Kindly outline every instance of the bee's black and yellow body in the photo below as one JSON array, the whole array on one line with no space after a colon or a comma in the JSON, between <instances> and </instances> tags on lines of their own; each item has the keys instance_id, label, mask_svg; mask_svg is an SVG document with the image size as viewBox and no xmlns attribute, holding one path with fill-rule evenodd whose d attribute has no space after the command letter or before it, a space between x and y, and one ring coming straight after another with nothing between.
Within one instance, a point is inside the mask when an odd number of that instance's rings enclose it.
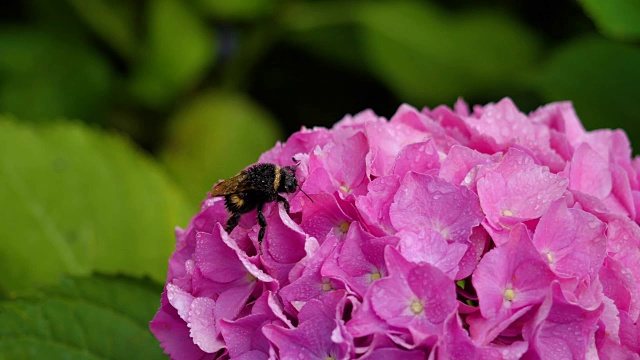
<instances>
[{"instance_id":1,"label":"bee's black and yellow body","mask_svg":"<svg viewBox=\"0 0 640 360\"><path fill-rule=\"evenodd\" d=\"M225 229L229 234L238 225L241 215L257 208L258 222L260 226L259 243L264 237L267 224L262 212L263 204L276 201L283 203L287 212L289 212L289 202L278 193L292 193L297 189L298 185L295 175L295 166L280 167L270 163L263 163L252 166L229 179L222 181L213 188L210 194L211 197L220 196L225 196L225 205L231 215L226 224Z\"/></svg>"}]
</instances>

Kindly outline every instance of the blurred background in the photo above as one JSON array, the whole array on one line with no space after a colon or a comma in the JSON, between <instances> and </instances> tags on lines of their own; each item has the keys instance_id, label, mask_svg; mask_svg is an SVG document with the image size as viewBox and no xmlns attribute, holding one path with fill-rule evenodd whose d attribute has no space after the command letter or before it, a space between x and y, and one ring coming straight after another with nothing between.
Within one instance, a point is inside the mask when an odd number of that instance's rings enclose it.
<instances>
[{"instance_id":1,"label":"blurred background","mask_svg":"<svg viewBox=\"0 0 640 360\"><path fill-rule=\"evenodd\" d=\"M158 307L169 258L174 246L173 226L185 227L212 185L254 163L260 154L302 127L329 126L346 115L369 109L389 118L402 102L419 108L453 104L459 96L471 104L485 104L509 95L526 112L551 101L571 100L587 129L624 128L635 145L640 139L636 105L640 96L640 3L636 0L576 0L506 1L425 0L381 1L333 0L7 0L0 7L0 272L0 358L136 358L163 357L147 326Z\"/></svg>"}]
</instances>

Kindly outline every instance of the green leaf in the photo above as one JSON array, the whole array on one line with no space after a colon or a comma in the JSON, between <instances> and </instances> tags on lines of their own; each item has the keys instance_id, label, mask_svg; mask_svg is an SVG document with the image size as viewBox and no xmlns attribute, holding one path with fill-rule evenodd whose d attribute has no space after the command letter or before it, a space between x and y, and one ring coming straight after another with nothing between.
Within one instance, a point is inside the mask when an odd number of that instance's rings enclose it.
<instances>
[{"instance_id":1,"label":"green leaf","mask_svg":"<svg viewBox=\"0 0 640 360\"><path fill-rule=\"evenodd\" d=\"M196 85L213 61L216 49L216 39L204 23L191 9L187 7L187 3L179 0L154 0L149 2L147 18L148 22L148 37L146 46L145 57L136 65L131 85L131 92L148 106L160 107L173 100L181 93Z\"/></svg>"},{"instance_id":2,"label":"green leaf","mask_svg":"<svg viewBox=\"0 0 640 360\"><path fill-rule=\"evenodd\" d=\"M121 273L137 276L150 275L154 280L164 281L167 269L167 260L174 246L173 228L177 225L184 225L187 218L185 202L178 191L152 162L121 138L97 132L79 124L61 122L44 126L29 126L0 117L0 240L0 287L11 290L27 289L34 284L54 282L62 274L86 275L94 271Z\"/></svg>"},{"instance_id":3,"label":"green leaf","mask_svg":"<svg viewBox=\"0 0 640 360\"><path fill-rule=\"evenodd\" d=\"M103 120L105 110L109 101L114 75L110 66L99 54L82 42L66 37L60 37L42 30L17 27L7 27L0 30L0 96L0 112L11 112L22 119L35 121L47 118L62 116L72 118L81 118L91 122L99 122Z\"/></svg>"},{"instance_id":4,"label":"green leaf","mask_svg":"<svg viewBox=\"0 0 640 360\"><path fill-rule=\"evenodd\" d=\"M134 28L134 18L133 3L128 1L84 0L68 0L68 2L74 9L85 23L90 27L110 45L122 56L126 59L132 58L136 50L136 42Z\"/></svg>"},{"instance_id":5,"label":"green leaf","mask_svg":"<svg viewBox=\"0 0 640 360\"><path fill-rule=\"evenodd\" d=\"M533 75L530 80L539 90L547 101L571 100L579 116L588 129L603 128L625 128L635 144L640 143L640 125L634 104L640 99L640 52L639 48L594 37L590 37L570 43L558 49L549 59L541 72Z\"/></svg>"},{"instance_id":6,"label":"green leaf","mask_svg":"<svg viewBox=\"0 0 640 360\"><path fill-rule=\"evenodd\" d=\"M636 40L640 39L640 1L634 0L578 0L587 12L593 19L604 34L614 38L630 40Z\"/></svg>"},{"instance_id":7,"label":"green leaf","mask_svg":"<svg viewBox=\"0 0 640 360\"><path fill-rule=\"evenodd\" d=\"M364 44L364 55L362 60L367 63L373 73L384 81L405 101L416 103L432 103L451 102L460 96L494 96L505 95L500 92L515 86L514 77L532 65L538 52L538 41L533 32L525 28L508 15L486 9L477 9L454 13L445 12L425 2L402 1L398 2L362 2L358 13Z\"/></svg>"},{"instance_id":8,"label":"green leaf","mask_svg":"<svg viewBox=\"0 0 640 360\"><path fill-rule=\"evenodd\" d=\"M196 6L204 12L218 19L237 20L251 20L262 17L270 13L276 8L277 2L272 0L236 0L232 1L224 0L191 0L194 4Z\"/></svg>"},{"instance_id":9,"label":"green leaf","mask_svg":"<svg viewBox=\"0 0 640 360\"><path fill-rule=\"evenodd\" d=\"M157 341L148 329L148 324L158 307L159 294L161 290L140 281L118 277L94 276L90 278L64 279L60 287L41 291L38 296L22 297L12 300L0 300L0 358L9 359L159 359L165 358Z\"/></svg>"},{"instance_id":10,"label":"green leaf","mask_svg":"<svg viewBox=\"0 0 640 360\"><path fill-rule=\"evenodd\" d=\"M206 194L217 181L234 175L250 164L256 162L261 153L272 147L281 134L277 124L267 112L242 94L211 91L203 94L188 104L172 119L166 146L161 155L168 168L189 195L190 201L196 205L205 198Z\"/></svg>"}]
</instances>

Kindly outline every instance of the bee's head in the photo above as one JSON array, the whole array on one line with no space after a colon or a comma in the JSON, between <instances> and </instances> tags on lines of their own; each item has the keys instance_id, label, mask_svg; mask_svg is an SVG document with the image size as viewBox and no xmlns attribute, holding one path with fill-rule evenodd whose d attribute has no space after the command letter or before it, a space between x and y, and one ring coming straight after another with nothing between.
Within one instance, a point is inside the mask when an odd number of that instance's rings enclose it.
<instances>
[{"instance_id":1,"label":"bee's head","mask_svg":"<svg viewBox=\"0 0 640 360\"><path fill-rule=\"evenodd\" d=\"M292 193L296 191L298 187L298 183L297 179L295 175L295 170L296 166L287 166L281 168L280 184L279 185L278 192L283 192Z\"/></svg>"},{"instance_id":2,"label":"bee's head","mask_svg":"<svg viewBox=\"0 0 640 360\"><path fill-rule=\"evenodd\" d=\"M297 164L290 166L282 167L280 170L280 183L278 188L278 192L284 192L291 193L295 192L298 188L298 182L295 173L296 173L296 169L301 163L294 158L291 159ZM301 187L300 190L306 196L313 202L313 200Z\"/></svg>"}]
</instances>

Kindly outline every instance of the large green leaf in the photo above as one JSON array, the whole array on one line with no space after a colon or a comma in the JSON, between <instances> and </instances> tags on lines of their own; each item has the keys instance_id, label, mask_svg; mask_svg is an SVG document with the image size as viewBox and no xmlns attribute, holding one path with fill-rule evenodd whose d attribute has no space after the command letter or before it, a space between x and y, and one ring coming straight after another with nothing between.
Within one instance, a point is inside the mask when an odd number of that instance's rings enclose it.
<instances>
[{"instance_id":1,"label":"large green leaf","mask_svg":"<svg viewBox=\"0 0 640 360\"><path fill-rule=\"evenodd\" d=\"M640 48L594 37L576 40L558 49L543 67L543 71L532 76L531 81L540 91L547 101L571 100L585 126L590 129L624 127L635 144L640 143L640 124L638 120L638 113L634 106L640 98Z\"/></svg>"},{"instance_id":2,"label":"large green leaf","mask_svg":"<svg viewBox=\"0 0 640 360\"><path fill-rule=\"evenodd\" d=\"M120 272L132 275L148 275L159 281L165 281L167 261L173 247L173 229L175 225L186 225L186 206L181 195L152 162L119 137L99 133L79 124L61 123L33 127L0 118L0 274L0 286L10 290L23 289L35 284L56 281L61 273L80 275L88 274L95 270L110 273Z\"/></svg>"},{"instance_id":3,"label":"large green leaf","mask_svg":"<svg viewBox=\"0 0 640 360\"><path fill-rule=\"evenodd\" d=\"M160 347L148 328L148 324L158 307L160 290L143 282L124 278L94 276L90 278L72 279L64 279L60 287L45 290L29 297L0 301L0 359L160 359L165 358Z\"/></svg>"},{"instance_id":4,"label":"large green leaf","mask_svg":"<svg viewBox=\"0 0 640 360\"><path fill-rule=\"evenodd\" d=\"M35 120L60 116L85 119L90 122L98 122L102 120L109 101L114 75L110 66L96 51L81 41L37 29L17 27L0 28L0 113L11 112L22 119Z\"/></svg>"},{"instance_id":5,"label":"large green leaf","mask_svg":"<svg viewBox=\"0 0 640 360\"><path fill-rule=\"evenodd\" d=\"M186 2L179 0L153 0L148 3L147 23L148 29L148 36L144 56L136 66L131 85L131 90L135 96L149 106L160 107L172 100L182 92L194 86L212 63L216 49L216 40L211 31L205 26L204 21L200 18L188 7Z\"/></svg>"},{"instance_id":6,"label":"large green leaf","mask_svg":"<svg viewBox=\"0 0 640 360\"><path fill-rule=\"evenodd\" d=\"M261 153L273 146L281 134L276 123L266 111L246 97L237 93L214 92L206 92L188 104L172 119L166 146L161 155L171 172L189 195L192 204L198 204L217 181L234 175L245 166L255 162Z\"/></svg>"},{"instance_id":7,"label":"large green leaf","mask_svg":"<svg viewBox=\"0 0 640 360\"><path fill-rule=\"evenodd\" d=\"M587 12L594 20L603 33L616 38L623 39L636 40L640 39L640 1L636 0L578 0Z\"/></svg>"},{"instance_id":8,"label":"large green leaf","mask_svg":"<svg viewBox=\"0 0 640 360\"><path fill-rule=\"evenodd\" d=\"M539 45L534 33L517 22L513 17L506 14L485 9L477 9L454 13L445 12L425 2L403 1L399 2L361 2L357 19L361 23L364 48L363 62L404 100L415 104L451 102L460 96L504 96L502 92L515 87L514 77L535 63Z\"/></svg>"}]
</instances>

